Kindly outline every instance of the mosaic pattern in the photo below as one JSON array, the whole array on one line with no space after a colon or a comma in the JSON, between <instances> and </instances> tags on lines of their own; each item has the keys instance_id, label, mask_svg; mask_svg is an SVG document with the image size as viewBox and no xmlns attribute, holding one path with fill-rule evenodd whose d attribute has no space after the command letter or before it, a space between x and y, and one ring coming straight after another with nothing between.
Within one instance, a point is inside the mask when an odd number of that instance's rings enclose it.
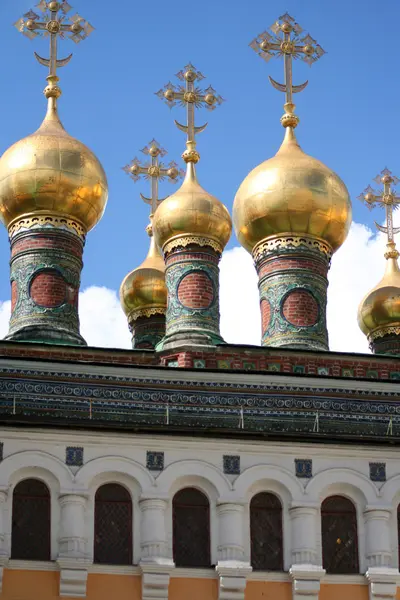
<instances>
[{"instance_id":1,"label":"mosaic pattern","mask_svg":"<svg viewBox=\"0 0 400 600\"><path fill-rule=\"evenodd\" d=\"M83 462L84 448L82 447L67 447L66 450L66 459L65 461L68 466L82 466L84 461Z\"/></svg>"},{"instance_id":2,"label":"mosaic pattern","mask_svg":"<svg viewBox=\"0 0 400 600\"><path fill-rule=\"evenodd\" d=\"M371 481L378 482L385 482L386 480L386 464L384 463L369 463L370 477Z\"/></svg>"},{"instance_id":3,"label":"mosaic pattern","mask_svg":"<svg viewBox=\"0 0 400 600\"><path fill-rule=\"evenodd\" d=\"M295 459L295 473L298 478L312 478L312 460L310 459Z\"/></svg>"},{"instance_id":4,"label":"mosaic pattern","mask_svg":"<svg viewBox=\"0 0 400 600\"><path fill-rule=\"evenodd\" d=\"M160 451L147 451L146 456L146 466L148 470L155 471L162 471L164 468L164 452Z\"/></svg>"},{"instance_id":5,"label":"mosaic pattern","mask_svg":"<svg viewBox=\"0 0 400 600\"><path fill-rule=\"evenodd\" d=\"M239 475L240 473L240 456L236 455L224 455L223 458L223 472L226 474L235 475Z\"/></svg>"}]
</instances>

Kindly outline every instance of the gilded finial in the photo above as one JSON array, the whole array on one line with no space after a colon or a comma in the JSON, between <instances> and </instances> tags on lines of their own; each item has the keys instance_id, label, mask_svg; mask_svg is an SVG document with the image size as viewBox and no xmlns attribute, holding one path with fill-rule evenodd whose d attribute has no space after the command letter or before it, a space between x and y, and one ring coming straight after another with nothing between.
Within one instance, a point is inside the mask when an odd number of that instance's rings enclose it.
<instances>
[{"instance_id":1,"label":"gilded finial","mask_svg":"<svg viewBox=\"0 0 400 600\"><path fill-rule=\"evenodd\" d=\"M168 152L154 139L140 151L144 154L151 157L151 161L141 164L137 156L127 165L123 169L136 183L142 175L148 180L151 179L151 197L149 198L140 193L140 195L143 201L151 206L151 216L152 217L158 207L165 198L158 198L159 188L159 180L163 181L166 177L171 183L176 183L184 174L182 170L178 169L178 165L172 160L167 166L160 162L159 158L165 156ZM151 235L151 230L147 229L149 235Z\"/></svg>"},{"instance_id":2,"label":"gilded finial","mask_svg":"<svg viewBox=\"0 0 400 600\"><path fill-rule=\"evenodd\" d=\"M374 178L375 183L384 186L378 190L375 190L369 185L358 198L365 203L370 210L376 206L385 207L386 215L386 226L381 226L375 220L375 224L378 230L387 234L387 250L385 254L386 259L392 258L397 259L399 256L394 240L394 235L400 232L400 227L393 227L393 211L399 207L400 203L400 196L395 195L395 188L398 184L400 180L389 171L386 167L383 171Z\"/></svg>"},{"instance_id":3,"label":"gilded finial","mask_svg":"<svg viewBox=\"0 0 400 600\"><path fill-rule=\"evenodd\" d=\"M300 92L308 85L308 80L300 85L293 85L292 74L292 59L301 59L310 66L326 53L309 34L304 34L303 30L287 12L270 27L270 31L265 31L257 36L250 44L251 48L267 62L273 57L284 57L284 84L279 83L269 76L270 81L274 88L285 93L285 102L284 107L285 113L281 118L282 126L295 128L299 122L299 117L294 114L295 108L293 101L293 94Z\"/></svg>"},{"instance_id":4,"label":"gilded finial","mask_svg":"<svg viewBox=\"0 0 400 600\"><path fill-rule=\"evenodd\" d=\"M175 86L170 82L156 93L159 98L163 99L170 108L178 104L182 106L186 106L187 112L187 124L183 125L175 120L176 126L187 135L186 149L182 156L186 163L192 163L196 164L199 160L200 156L196 149L196 143L195 136L203 131L207 127L207 123L201 126L195 126L195 108L200 108L204 106L209 110L213 110L224 101L222 97L216 94L215 90L210 86L203 90L195 84L204 79L204 75L190 63L176 75L184 84Z\"/></svg>"},{"instance_id":5,"label":"gilded finial","mask_svg":"<svg viewBox=\"0 0 400 600\"><path fill-rule=\"evenodd\" d=\"M58 36L62 39L68 37L77 44L86 38L94 29L87 21L77 14L68 18L67 15L72 8L66 0L59 1L51 0L52 1L41 0L36 6L42 15L42 17L32 10L28 12L14 24L18 31L30 39L33 39L39 35L46 37L50 36L50 55L49 59L42 58L35 52L35 57L41 65L48 67L49 71L47 78L48 84L44 91L46 98L53 98L53 104L61 94L61 90L58 85L57 69L66 65L72 59L72 54L63 59L57 59L57 46Z\"/></svg>"}]
</instances>

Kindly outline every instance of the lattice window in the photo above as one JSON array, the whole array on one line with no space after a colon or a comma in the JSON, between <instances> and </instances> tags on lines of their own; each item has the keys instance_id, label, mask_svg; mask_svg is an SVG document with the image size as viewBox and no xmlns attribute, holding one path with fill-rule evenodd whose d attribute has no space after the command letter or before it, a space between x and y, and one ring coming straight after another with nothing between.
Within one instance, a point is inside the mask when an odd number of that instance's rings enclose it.
<instances>
[{"instance_id":1,"label":"lattice window","mask_svg":"<svg viewBox=\"0 0 400 600\"><path fill-rule=\"evenodd\" d=\"M280 500L274 494L270 493L262 492L253 497L250 504L250 526L251 548L251 564L254 570L283 571L283 541L282 518L282 508Z\"/></svg>"},{"instance_id":2,"label":"lattice window","mask_svg":"<svg viewBox=\"0 0 400 600\"><path fill-rule=\"evenodd\" d=\"M116 484L105 484L97 490L95 498L95 521L94 544L94 562L103 564L126 565L132 565L132 502L130 494L123 486Z\"/></svg>"},{"instance_id":3,"label":"lattice window","mask_svg":"<svg viewBox=\"0 0 400 600\"><path fill-rule=\"evenodd\" d=\"M12 525L11 558L23 560L28 560L49 561L51 558L50 543L50 509L51 505L49 488L42 482L35 479L28 479L18 483L14 489L12 509Z\"/></svg>"},{"instance_id":4,"label":"lattice window","mask_svg":"<svg viewBox=\"0 0 400 600\"><path fill-rule=\"evenodd\" d=\"M327 573L338 574L359 574L359 569L357 525L357 519L355 505L348 499L341 496L332 496L324 500L321 507L323 567L326 569Z\"/></svg>"},{"instance_id":5,"label":"lattice window","mask_svg":"<svg viewBox=\"0 0 400 600\"><path fill-rule=\"evenodd\" d=\"M174 496L173 503L173 550L174 560L177 567L211 567L210 549L210 520L209 503L207 497L201 492L194 488L186 488L181 490Z\"/></svg>"}]
</instances>

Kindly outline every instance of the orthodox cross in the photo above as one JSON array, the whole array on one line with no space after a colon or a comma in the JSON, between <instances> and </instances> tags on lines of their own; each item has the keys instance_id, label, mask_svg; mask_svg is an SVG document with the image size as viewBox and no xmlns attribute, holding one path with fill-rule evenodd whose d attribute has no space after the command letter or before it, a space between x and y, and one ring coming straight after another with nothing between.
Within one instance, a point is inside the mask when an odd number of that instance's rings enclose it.
<instances>
[{"instance_id":1,"label":"orthodox cross","mask_svg":"<svg viewBox=\"0 0 400 600\"><path fill-rule=\"evenodd\" d=\"M186 106L187 112L187 124L183 125L175 120L176 126L182 131L187 134L187 145L194 150L195 144L195 135L201 133L207 127L207 123L201 126L195 126L195 108L199 108L204 106L209 110L213 110L223 102L223 98L216 94L215 90L210 86L204 90L196 86L196 83L204 79L204 75L190 63L175 76L185 84L175 86L170 82L157 92L156 95L165 101L167 105L171 108L178 103L182 106Z\"/></svg>"},{"instance_id":2,"label":"orthodox cross","mask_svg":"<svg viewBox=\"0 0 400 600\"><path fill-rule=\"evenodd\" d=\"M88 22L77 14L67 19L67 14L72 8L66 0L59 1L51 0L52 1L41 0L36 6L42 14L42 18L35 12L31 10L27 13L14 24L17 30L22 33L30 39L34 39L37 35L42 35L46 37L50 36L50 59L43 58L35 52L35 56L39 63L49 68L48 82L54 85L58 81L57 74L57 69L66 65L72 57L72 54L63 59L57 59L57 40L58 36L63 40L66 36L78 43L86 38L94 29Z\"/></svg>"},{"instance_id":3,"label":"orthodox cross","mask_svg":"<svg viewBox=\"0 0 400 600\"><path fill-rule=\"evenodd\" d=\"M393 227L393 211L399 207L400 203L400 197L395 195L394 187L398 184L400 180L395 176L386 168L374 178L375 183L383 185L383 189L376 191L369 185L358 198L366 204L370 210L377 205L385 207L386 213L386 226L382 226L375 222L375 224L379 231L387 234L388 241L389 245L394 243L394 234L400 233L400 227Z\"/></svg>"},{"instance_id":4,"label":"orthodox cross","mask_svg":"<svg viewBox=\"0 0 400 600\"><path fill-rule=\"evenodd\" d=\"M178 169L176 163L172 161L166 166L159 161L159 157L164 157L167 153L154 138L140 152L151 157L151 163L141 164L137 156L127 165L123 169L136 183L142 175L147 179L151 179L151 197L149 198L140 193L142 200L151 206L151 215L153 215L159 205L166 198L159 198L158 193L159 181L168 178L170 182L175 183L183 175L183 171Z\"/></svg>"},{"instance_id":5,"label":"orthodox cross","mask_svg":"<svg viewBox=\"0 0 400 600\"><path fill-rule=\"evenodd\" d=\"M308 80L300 85L293 85L292 72L292 63L293 59L300 59L309 64L310 66L326 53L318 43L308 34L303 35L303 30L288 13L284 13L270 28L270 32L266 31L257 36L249 46L267 62L273 57L284 57L284 84L280 84L271 77L269 77L270 81L274 88L285 93L285 105L293 105L294 110L292 94L300 92L308 85Z\"/></svg>"}]
</instances>

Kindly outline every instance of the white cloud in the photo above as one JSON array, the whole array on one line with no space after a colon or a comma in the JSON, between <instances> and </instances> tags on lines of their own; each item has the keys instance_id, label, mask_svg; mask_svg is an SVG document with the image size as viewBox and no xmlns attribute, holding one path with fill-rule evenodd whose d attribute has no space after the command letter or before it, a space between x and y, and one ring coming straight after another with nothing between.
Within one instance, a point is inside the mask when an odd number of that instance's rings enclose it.
<instances>
[{"instance_id":1,"label":"white cloud","mask_svg":"<svg viewBox=\"0 0 400 600\"><path fill-rule=\"evenodd\" d=\"M348 237L342 248L334 255L329 276L328 305L328 326L331 350L349 352L369 352L366 339L359 329L357 322L357 309L362 297L382 278L385 266L384 251L384 238L382 234L374 235L370 229L361 224L353 223ZM259 345L261 332L257 279L251 256L242 248L236 247L225 252L221 261L220 291L221 313L221 333L228 343ZM125 315L121 309L117 292L104 287L92 286L80 293L80 309L81 333L89 345L102 347L131 348L130 336ZM0 337L7 335L10 310L10 301L0 302Z\"/></svg>"}]
</instances>

